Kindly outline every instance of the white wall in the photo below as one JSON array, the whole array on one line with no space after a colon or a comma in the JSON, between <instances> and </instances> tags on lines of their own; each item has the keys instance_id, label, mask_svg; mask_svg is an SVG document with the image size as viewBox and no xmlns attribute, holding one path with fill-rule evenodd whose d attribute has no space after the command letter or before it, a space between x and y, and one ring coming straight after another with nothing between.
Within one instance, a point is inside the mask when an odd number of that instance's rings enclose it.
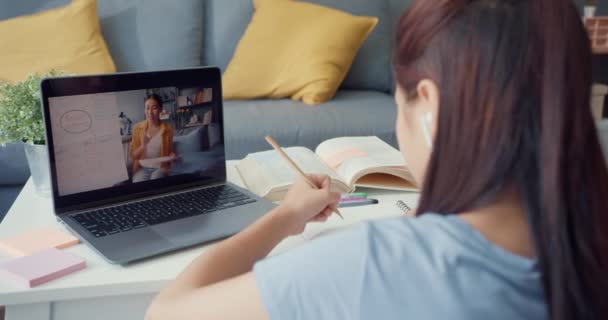
<instances>
[{"instance_id":1,"label":"white wall","mask_svg":"<svg viewBox=\"0 0 608 320\"><path fill-rule=\"evenodd\" d=\"M146 90L135 90L133 91L127 91L117 92L116 94L118 105L119 112L123 112L134 124L141 121L145 120L144 109L144 99L146 95Z\"/></svg>"}]
</instances>

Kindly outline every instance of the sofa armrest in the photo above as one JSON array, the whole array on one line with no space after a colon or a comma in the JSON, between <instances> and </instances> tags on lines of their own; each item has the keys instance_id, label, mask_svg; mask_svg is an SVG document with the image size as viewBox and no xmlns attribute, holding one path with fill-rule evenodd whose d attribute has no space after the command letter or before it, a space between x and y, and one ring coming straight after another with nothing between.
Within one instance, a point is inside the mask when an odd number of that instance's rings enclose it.
<instances>
[{"instance_id":1,"label":"sofa armrest","mask_svg":"<svg viewBox=\"0 0 608 320\"><path fill-rule=\"evenodd\" d=\"M0 186L0 223L8 211L17 197L22 187L23 186Z\"/></svg>"},{"instance_id":2,"label":"sofa armrest","mask_svg":"<svg viewBox=\"0 0 608 320\"><path fill-rule=\"evenodd\" d=\"M29 169L23 146L23 143L11 143L0 147L0 186L13 186L25 184L30 175Z\"/></svg>"}]
</instances>

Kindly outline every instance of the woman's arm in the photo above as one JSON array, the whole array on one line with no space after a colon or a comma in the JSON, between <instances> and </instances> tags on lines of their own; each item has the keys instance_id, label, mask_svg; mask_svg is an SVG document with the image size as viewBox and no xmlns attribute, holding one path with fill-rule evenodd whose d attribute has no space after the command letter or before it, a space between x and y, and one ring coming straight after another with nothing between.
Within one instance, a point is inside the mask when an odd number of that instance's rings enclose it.
<instances>
[{"instance_id":1,"label":"woman's arm","mask_svg":"<svg viewBox=\"0 0 608 320\"><path fill-rule=\"evenodd\" d=\"M316 183L324 188L320 190L312 190L304 180L299 181L291 188L282 205L274 209L247 228L238 234L213 246L185 269L177 278L155 298L147 313L147 319L191 319L212 318L220 316L225 319L236 318L263 319L267 317L260 299L251 270L256 262L264 257L281 241L287 236L301 233L308 221L324 221L331 213L329 206L337 205L340 194L329 192L329 179L321 177L314 177Z\"/></svg>"},{"instance_id":2,"label":"woman's arm","mask_svg":"<svg viewBox=\"0 0 608 320\"><path fill-rule=\"evenodd\" d=\"M145 145L143 144L142 144L132 152L132 159L135 160L140 160L142 157L145 149Z\"/></svg>"},{"instance_id":3,"label":"woman's arm","mask_svg":"<svg viewBox=\"0 0 608 320\"><path fill-rule=\"evenodd\" d=\"M285 228L283 208L278 207L263 217L249 228L234 236L213 246L193 262L179 275L177 279L159 294L148 311L147 320L154 319L197 319L216 318L221 314L223 319L229 318L230 309L234 307L235 299L240 300L234 296L246 294L241 302L251 301L245 305L239 304L236 318L260 319L266 319L265 312L258 295L253 276L250 272L255 262L263 258L283 239L289 234ZM247 275L236 279L231 279L243 274ZM230 279L225 283L220 281Z\"/></svg>"},{"instance_id":4,"label":"woman's arm","mask_svg":"<svg viewBox=\"0 0 608 320\"><path fill-rule=\"evenodd\" d=\"M145 131L139 123L133 130L131 142L130 151L131 159L134 161L140 160L144 153L146 144L147 142L145 136Z\"/></svg>"}]
</instances>

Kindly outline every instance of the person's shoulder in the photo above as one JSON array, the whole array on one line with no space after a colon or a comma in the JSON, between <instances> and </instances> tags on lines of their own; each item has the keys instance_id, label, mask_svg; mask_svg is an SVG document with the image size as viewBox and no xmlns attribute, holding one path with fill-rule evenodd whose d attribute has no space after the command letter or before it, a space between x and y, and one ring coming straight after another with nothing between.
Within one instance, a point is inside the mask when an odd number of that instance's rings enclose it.
<instances>
[{"instance_id":1,"label":"person's shoulder","mask_svg":"<svg viewBox=\"0 0 608 320\"><path fill-rule=\"evenodd\" d=\"M390 232L396 232L400 234L413 235L419 232L443 232L447 229L453 229L459 231L464 231L462 228L462 223L458 223L452 215L446 215L434 213L427 213L416 216L418 217L395 217L370 221L369 223L371 228L377 229L383 233Z\"/></svg>"},{"instance_id":2,"label":"person's shoulder","mask_svg":"<svg viewBox=\"0 0 608 320\"><path fill-rule=\"evenodd\" d=\"M369 221L355 225L344 230L336 230L318 233L314 238L320 238L315 247L319 250L327 250L333 253L340 252L346 254L352 248L357 252L382 265L405 265L415 268L415 265L427 265L426 261L439 257L443 257L447 260L454 260L454 256L469 255L475 248L470 244L471 240L470 232L466 226L450 217L437 214L426 214L416 218L404 217L395 217Z\"/></svg>"},{"instance_id":3,"label":"person's shoulder","mask_svg":"<svg viewBox=\"0 0 608 320\"><path fill-rule=\"evenodd\" d=\"M543 305L542 296L542 289L537 281L539 277L531 262L500 252L485 241L476 231L457 216L426 213L414 218L399 217L373 221L365 223L368 245L364 247L366 251L365 278L368 285L364 291L366 295L362 300L367 301L387 292L382 308L389 313L417 318L481 319L486 310L502 310L508 314L500 319L514 318L509 310L505 309L505 300L514 301L523 294L527 294L529 299L525 304L519 303L519 307L534 308ZM461 304L463 295L476 302L475 309ZM436 308L427 308L430 300L435 302Z\"/></svg>"},{"instance_id":4,"label":"person's shoulder","mask_svg":"<svg viewBox=\"0 0 608 320\"><path fill-rule=\"evenodd\" d=\"M365 232L370 248L375 251L387 251L400 252L409 256L416 256L420 258L435 256L456 256L469 253L471 249L471 232L469 228L452 217L438 214L428 213L415 218L407 217L400 217L377 220L366 223Z\"/></svg>"},{"instance_id":5,"label":"person's shoulder","mask_svg":"<svg viewBox=\"0 0 608 320\"><path fill-rule=\"evenodd\" d=\"M424 265L431 260L437 269L446 270L453 270L456 266L471 271L483 269L492 269L497 273L506 272L505 269L523 270L524 273L530 271L534 263L532 260L514 255L491 243L472 227L456 215L448 215L432 213L426 213L414 218L396 218L376 221L369 223L369 236L370 250L381 252L399 252L398 256L409 264L416 263Z\"/></svg>"},{"instance_id":6,"label":"person's shoulder","mask_svg":"<svg viewBox=\"0 0 608 320\"><path fill-rule=\"evenodd\" d=\"M142 120L144 121L141 121L137 123L133 126L133 131L139 130L143 130L146 126L147 121L146 120Z\"/></svg>"},{"instance_id":7,"label":"person's shoulder","mask_svg":"<svg viewBox=\"0 0 608 320\"><path fill-rule=\"evenodd\" d=\"M167 132L173 133L173 127L169 124L165 122L161 122L162 128L164 130Z\"/></svg>"},{"instance_id":8,"label":"person's shoulder","mask_svg":"<svg viewBox=\"0 0 608 320\"><path fill-rule=\"evenodd\" d=\"M453 222L445 216L437 214L425 214L417 217L395 217L371 221L367 223L368 231L371 236L377 236L390 237L394 236L411 238L412 237L420 238L420 236L426 237L436 233L442 233L447 228L452 228Z\"/></svg>"}]
</instances>

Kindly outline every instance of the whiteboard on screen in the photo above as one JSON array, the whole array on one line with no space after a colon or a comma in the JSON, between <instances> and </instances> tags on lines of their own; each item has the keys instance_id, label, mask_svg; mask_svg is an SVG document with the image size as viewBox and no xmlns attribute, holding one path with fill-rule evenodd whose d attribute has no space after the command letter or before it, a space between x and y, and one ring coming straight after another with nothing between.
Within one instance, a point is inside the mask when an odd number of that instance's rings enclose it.
<instances>
[{"instance_id":1,"label":"whiteboard on screen","mask_svg":"<svg viewBox=\"0 0 608 320\"><path fill-rule=\"evenodd\" d=\"M119 112L115 94L111 93L81 95L49 98L51 126L52 130L56 171L57 175L58 192L61 196L111 187L129 179L126 165L123 155L122 140L120 134Z\"/></svg>"}]
</instances>

